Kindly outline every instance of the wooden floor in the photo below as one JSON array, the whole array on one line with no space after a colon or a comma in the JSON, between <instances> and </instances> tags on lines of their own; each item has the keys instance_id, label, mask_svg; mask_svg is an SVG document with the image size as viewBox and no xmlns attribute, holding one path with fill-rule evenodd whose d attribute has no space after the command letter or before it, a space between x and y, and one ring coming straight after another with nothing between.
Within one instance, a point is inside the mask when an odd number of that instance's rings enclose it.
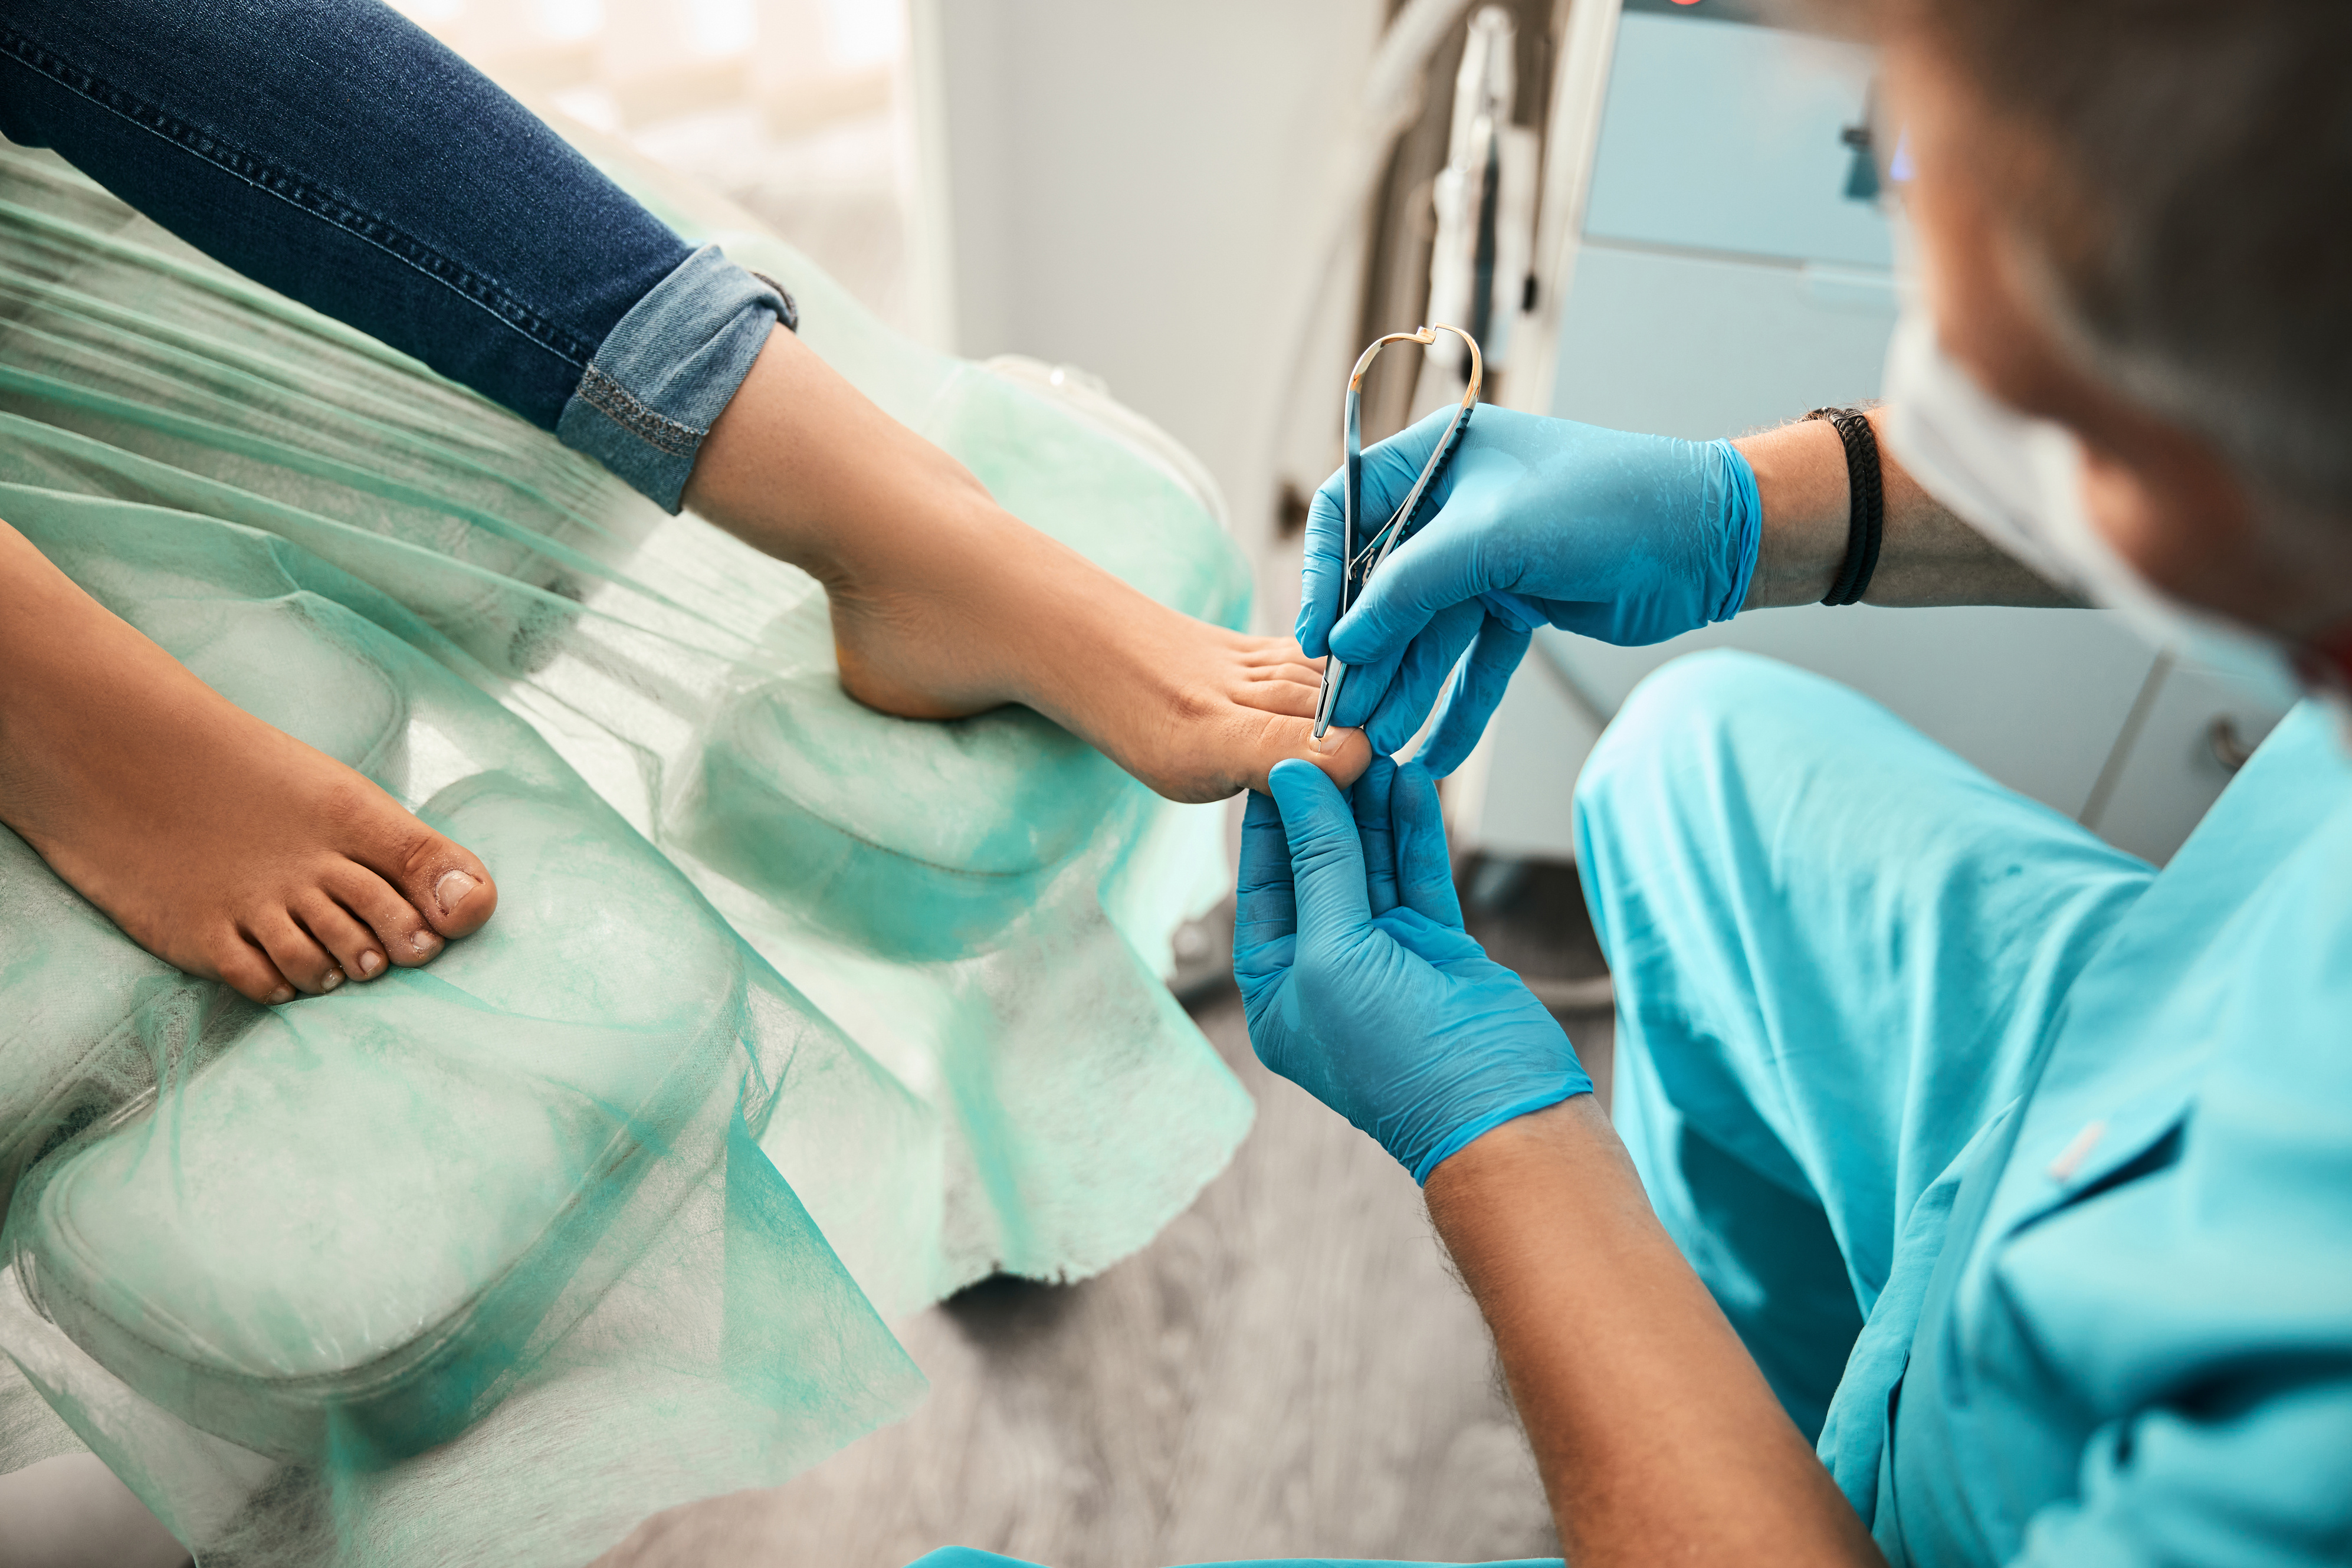
<instances>
[{"instance_id":1,"label":"wooden floor","mask_svg":"<svg viewBox=\"0 0 2352 1568\"><path fill-rule=\"evenodd\" d=\"M896 1568L944 1543L978 1546L1060 1568L1138 1568L1261 1556L1396 1557L1458 1562L1554 1554L1559 1551L1517 1423L1499 1392L1484 1325L1449 1271L1411 1178L1370 1141L1257 1064L1248 1047L1239 999L1228 988L1194 1005L1195 1017L1258 1100L1258 1123L1234 1163L1144 1253L1072 1288L992 1281L899 1326L933 1388L910 1419L866 1438L782 1488L712 1500L659 1517L604 1560L611 1568L736 1568L736 1564ZM1582 1053L1605 1070L1611 1018L1563 1015ZM1515 900L1540 914L1541 886ZM1498 954L1513 945L1505 931L1488 937ZM1557 952L1558 926L1538 934Z\"/></svg>"}]
</instances>

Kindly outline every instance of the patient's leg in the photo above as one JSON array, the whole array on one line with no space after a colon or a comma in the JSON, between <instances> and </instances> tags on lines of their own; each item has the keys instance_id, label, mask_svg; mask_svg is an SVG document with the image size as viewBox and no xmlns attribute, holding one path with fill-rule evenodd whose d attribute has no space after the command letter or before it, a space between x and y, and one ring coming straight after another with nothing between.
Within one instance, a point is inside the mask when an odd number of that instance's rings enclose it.
<instances>
[{"instance_id":1,"label":"patient's leg","mask_svg":"<svg viewBox=\"0 0 2352 1568\"><path fill-rule=\"evenodd\" d=\"M490 917L497 895L487 871L472 854L427 827L362 775L229 703L152 641L85 594L14 530L0 523L0 816L63 878L151 952L190 973L219 979L255 1002L280 1002L425 961Z\"/></svg>"},{"instance_id":2,"label":"patient's leg","mask_svg":"<svg viewBox=\"0 0 2352 1568\"><path fill-rule=\"evenodd\" d=\"M1307 756L1347 784L1369 763L1369 747L1358 731L1331 731L1323 749L1309 742L1319 672L1289 640L1234 634L1169 609L997 507L979 481L951 458L880 412L790 332L777 331L703 445L687 490L688 503L754 545L811 571L827 587L845 689L869 706L911 718L954 718L1014 701L1037 710L1094 744L1147 784L1176 800L1208 801L1263 784L1276 761Z\"/></svg>"}]
</instances>

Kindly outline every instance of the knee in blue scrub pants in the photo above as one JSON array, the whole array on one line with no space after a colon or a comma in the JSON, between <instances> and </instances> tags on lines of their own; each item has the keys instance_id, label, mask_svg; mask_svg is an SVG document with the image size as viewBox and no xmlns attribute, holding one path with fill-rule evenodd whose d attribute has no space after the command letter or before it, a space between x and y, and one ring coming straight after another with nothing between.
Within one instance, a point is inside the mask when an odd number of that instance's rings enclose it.
<instances>
[{"instance_id":1,"label":"knee in blue scrub pants","mask_svg":"<svg viewBox=\"0 0 2352 1568\"><path fill-rule=\"evenodd\" d=\"M1747 654L1711 651L1670 663L1638 689L1603 737L1577 786L1578 863L1621 1004L1612 1115L1664 1223L1722 1306L1801 1430L1817 1438L1854 1341L1893 1274L1904 1220L1982 1126L2020 1092L2042 1024L2085 959L2149 883L2150 869L2052 811L2009 791L1855 692L1822 678Z\"/></svg>"}]
</instances>

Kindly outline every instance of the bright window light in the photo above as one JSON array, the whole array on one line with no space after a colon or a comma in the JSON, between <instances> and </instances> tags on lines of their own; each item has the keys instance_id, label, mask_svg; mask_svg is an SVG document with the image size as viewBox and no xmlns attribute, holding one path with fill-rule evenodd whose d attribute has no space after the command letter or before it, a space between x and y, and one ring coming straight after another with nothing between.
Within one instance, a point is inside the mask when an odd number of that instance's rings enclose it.
<instances>
[{"instance_id":1,"label":"bright window light","mask_svg":"<svg viewBox=\"0 0 2352 1568\"><path fill-rule=\"evenodd\" d=\"M604 24L603 0L536 0L541 31L551 40L567 41L593 37L601 31Z\"/></svg>"},{"instance_id":2,"label":"bright window light","mask_svg":"<svg viewBox=\"0 0 2352 1568\"><path fill-rule=\"evenodd\" d=\"M695 54L724 58L744 53L751 47L757 37L758 18L752 0L688 0L686 29L689 47Z\"/></svg>"},{"instance_id":3,"label":"bright window light","mask_svg":"<svg viewBox=\"0 0 2352 1568\"><path fill-rule=\"evenodd\" d=\"M905 47L904 9L898 0L824 0L830 63L840 69L889 63L898 58Z\"/></svg>"}]
</instances>

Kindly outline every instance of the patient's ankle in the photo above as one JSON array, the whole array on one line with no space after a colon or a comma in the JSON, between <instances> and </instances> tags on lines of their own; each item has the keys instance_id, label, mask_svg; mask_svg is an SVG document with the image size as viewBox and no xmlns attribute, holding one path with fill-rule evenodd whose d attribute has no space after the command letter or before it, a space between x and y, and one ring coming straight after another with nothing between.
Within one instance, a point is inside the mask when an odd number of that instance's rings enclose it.
<instances>
[{"instance_id":1,"label":"patient's ankle","mask_svg":"<svg viewBox=\"0 0 2352 1568\"><path fill-rule=\"evenodd\" d=\"M985 488L955 458L884 413L789 331L778 329L703 442L684 493L685 505L767 553L798 565L831 588L856 585L946 521L975 515L992 506Z\"/></svg>"}]
</instances>

